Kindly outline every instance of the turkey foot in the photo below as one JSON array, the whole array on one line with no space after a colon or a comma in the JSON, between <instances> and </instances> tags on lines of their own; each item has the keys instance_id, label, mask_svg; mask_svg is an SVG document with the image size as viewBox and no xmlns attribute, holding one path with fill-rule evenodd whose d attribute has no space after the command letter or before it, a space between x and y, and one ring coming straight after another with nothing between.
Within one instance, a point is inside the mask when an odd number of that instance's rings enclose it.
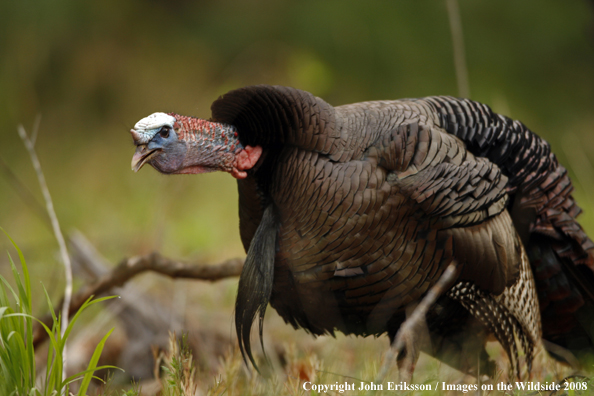
<instances>
[{"instance_id":1,"label":"turkey foot","mask_svg":"<svg viewBox=\"0 0 594 396\"><path fill-rule=\"evenodd\" d=\"M410 320L418 307L418 303L411 303L406 309L406 315L407 319L397 334L396 337L401 337L403 348L398 354L396 359L399 370L399 380L410 383L420 354L421 345L425 342L429 342L429 331L424 316L419 320L414 321ZM404 324L407 324L406 328Z\"/></svg>"},{"instance_id":2,"label":"turkey foot","mask_svg":"<svg viewBox=\"0 0 594 396\"><path fill-rule=\"evenodd\" d=\"M419 356L420 347L419 342L421 334L418 329L426 328L426 315L429 309L441 295L442 295L451 287L459 272L458 266L456 262L452 262L443 273L437 283L432 286L419 304L415 307L411 314L407 313L407 318L401 326L396 335L390 349L387 353L385 357L375 382L382 383L386 375L390 365L396 354L399 368L400 380L410 382L412 379L412 374Z\"/></svg>"}]
</instances>

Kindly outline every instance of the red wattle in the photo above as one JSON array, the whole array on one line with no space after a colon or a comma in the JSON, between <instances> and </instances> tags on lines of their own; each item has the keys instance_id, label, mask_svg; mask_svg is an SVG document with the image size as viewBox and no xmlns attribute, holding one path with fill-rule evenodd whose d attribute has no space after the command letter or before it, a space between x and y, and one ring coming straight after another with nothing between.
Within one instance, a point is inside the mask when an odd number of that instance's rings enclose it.
<instances>
[{"instance_id":1,"label":"red wattle","mask_svg":"<svg viewBox=\"0 0 594 396\"><path fill-rule=\"evenodd\" d=\"M248 145L236 155L235 161L235 165L232 171L230 172L232 176L238 179L243 179L247 177L247 173L245 171L253 168L261 156L262 152L262 146L255 146L253 147Z\"/></svg>"}]
</instances>

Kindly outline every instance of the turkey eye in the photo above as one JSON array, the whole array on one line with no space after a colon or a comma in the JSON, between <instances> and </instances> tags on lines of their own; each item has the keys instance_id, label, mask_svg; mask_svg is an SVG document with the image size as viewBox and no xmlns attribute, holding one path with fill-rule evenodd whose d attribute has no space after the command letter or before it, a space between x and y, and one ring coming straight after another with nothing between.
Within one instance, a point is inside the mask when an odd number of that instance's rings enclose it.
<instances>
[{"instance_id":1,"label":"turkey eye","mask_svg":"<svg viewBox=\"0 0 594 396\"><path fill-rule=\"evenodd\" d=\"M169 135L170 129L167 127L163 127L159 132L159 133L162 138L167 138Z\"/></svg>"}]
</instances>

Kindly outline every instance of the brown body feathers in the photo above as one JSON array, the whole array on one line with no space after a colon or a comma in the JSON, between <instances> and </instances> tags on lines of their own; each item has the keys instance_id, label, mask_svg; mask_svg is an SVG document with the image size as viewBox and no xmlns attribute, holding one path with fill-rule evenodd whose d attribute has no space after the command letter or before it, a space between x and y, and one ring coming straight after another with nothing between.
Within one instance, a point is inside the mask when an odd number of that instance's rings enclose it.
<instances>
[{"instance_id":1,"label":"brown body feathers","mask_svg":"<svg viewBox=\"0 0 594 396\"><path fill-rule=\"evenodd\" d=\"M507 351L515 370L520 349L526 353L528 366L540 337L576 353L575 338L591 350L593 345L583 324L592 317L593 244L575 220L580 211L571 195L571 182L546 143L521 123L493 113L487 106L472 101L446 97L370 102L334 107L306 92L284 87L256 86L230 91L212 105L213 121L236 126L242 145L263 146L262 159L246 178L238 181L241 237L246 250L267 248L270 254L260 269L261 253L253 253L240 283L236 316L240 343L250 357L249 329L258 311L262 315L268 301L288 323L317 335L338 330L347 334L374 335L387 332L393 337L404 319L407 305L419 301L454 259L462 270L453 288L439 299L427 317L432 344L429 352L461 370L472 372L477 364L445 353L463 351L460 340L472 341L482 350L487 334L494 334ZM491 366L485 353L478 369L488 371ZM472 325L482 330L468 334Z\"/></svg>"}]
</instances>

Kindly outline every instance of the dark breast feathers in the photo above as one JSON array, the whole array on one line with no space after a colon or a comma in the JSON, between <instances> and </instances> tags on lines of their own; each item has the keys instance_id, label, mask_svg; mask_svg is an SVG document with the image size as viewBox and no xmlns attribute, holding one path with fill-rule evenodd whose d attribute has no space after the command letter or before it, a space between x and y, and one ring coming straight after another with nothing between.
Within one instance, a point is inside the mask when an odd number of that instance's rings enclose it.
<instances>
[{"instance_id":1,"label":"dark breast feathers","mask_svg":"<svg viewBox=\"0 0 594 396\"><path fill-rule=\"evenodd\" d=\"M252 245L251 257L270 250L270 264L259 267L256 258L240 281L236 318L241 345L252 359L248 332L258 310L261 316L268 301L287 322L316 334L339 332L361 335L389 333L392 338L405 318L406 307L420 300L453 260L461 269L455 285L440 299L428 317L433 355L470 373L472 364L445 355L463 351L459 339L475 339L481 349L488 333L494 334L509 354L516 371L518 350L526 351L528 366L541 335L541 314L544 339L571 350L574 337L591 348L592 344L583 325L592 312L593 244L574 219L580 211L570 194L572 189L566 170L558 164L547 143L518 122L493 113L484 104L447 97L370 102L334 107L306 92L284 87L257 86L231 91L212 105L213 120L236 126L243 144L263 146L264 157L247 179L239 181L240 232L246 250ZM462 336L475 321L485 331ZM244 306L239 300L258 301L258 306ZM559 326L559 315L567 322Z\"/></svg>"}]
</instances>

